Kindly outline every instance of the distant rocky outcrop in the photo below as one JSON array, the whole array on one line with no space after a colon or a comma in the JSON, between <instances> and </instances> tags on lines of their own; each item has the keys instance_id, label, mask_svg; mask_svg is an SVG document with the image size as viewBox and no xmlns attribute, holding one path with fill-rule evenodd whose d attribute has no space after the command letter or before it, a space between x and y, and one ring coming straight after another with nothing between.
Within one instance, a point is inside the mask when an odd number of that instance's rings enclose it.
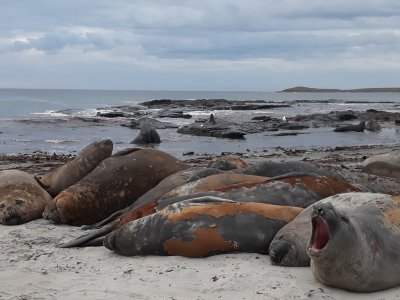
<instances>
[{"instance_id":1,"label":"distant rocky outcrop","mask_svg":"<svg viewBox=\"0 0 400 300\"><path fill-rule=\"evenodd\" d=\"M297 86L297 87L288 88L281 91L279 92L309 92L307 93L314 92L400 92L400 87L377 88L369 88L349 89L341 89L321 88L313 88L301 86Z\"/></svg>"}]
</instances>

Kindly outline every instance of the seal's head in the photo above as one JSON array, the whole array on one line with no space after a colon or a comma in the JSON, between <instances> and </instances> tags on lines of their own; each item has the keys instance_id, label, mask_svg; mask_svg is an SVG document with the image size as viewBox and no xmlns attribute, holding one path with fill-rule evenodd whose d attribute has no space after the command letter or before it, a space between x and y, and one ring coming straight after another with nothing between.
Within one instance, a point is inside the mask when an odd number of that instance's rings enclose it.
<instances>
[{"instance_id":1,"label":"seal's head","mask_svg":"<svg viewBox=\"0 0 400 300\"><path fill-rule=\"evenodd\" d=\"M307 249L308 254L314 262L322 257L325 259L328 257L334 258L338 253L337 249L345 249L349 248L349 243L351 240L351 226L349 218L345 215L337 211L330 202L326 202L313 205L313 211L311 216L312 228L312 232ZM329 246L334 245L334 248Z\"/></svg>"},{"instance_id":2,"label":"seal's head","mask_svg":"<svg viewBox=\"0 0 400 300\"><path fill-rule=\"evenodd\" d=\"M24 219L26 214L25 210L27 209L25 204L28 202L24 198L19 195L19 197L12 197L13 195L8 196L10 197L2 197L0 200L0 223L6 225L16 225L24 223Z\"/></svg>"},{"instance_id":3,"label":"seal's head","mask_svg":"<svg viewBox=\"0 0 400 300\"><path fill-rule=\"evenodd\" d=\"M309 262L309 260L304 261L299 253L299 249L301 249L301 245L298 245L298 241L302 239L292 238L292 235L296 235L298 233L292 232L290 233L281 234L275 237L269 248L269 253L271 262L273 265L288 266L306 266Z\"/></svg>"}]
</instances>

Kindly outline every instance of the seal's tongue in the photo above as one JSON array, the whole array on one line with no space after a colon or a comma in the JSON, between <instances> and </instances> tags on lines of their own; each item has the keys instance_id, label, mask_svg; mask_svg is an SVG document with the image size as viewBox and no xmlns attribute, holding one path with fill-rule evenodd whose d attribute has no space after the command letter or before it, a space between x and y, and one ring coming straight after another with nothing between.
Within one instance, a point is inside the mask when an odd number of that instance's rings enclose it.
<instances>
[{"instance_id":1,"label":"seal's tongue","mask_svg":"<svg viewBox=\"0 0 400 300\"><path fill-rule=\"evenodd\" d=\"M318 216L314 218L313 219L313 227L312 238L312 242L310 246L310 250L314 252L318 252L318 250L322 249L325 247L329 240L329 234L328 227L324 220L319 216Z\"/></svg>"}]
</instances>

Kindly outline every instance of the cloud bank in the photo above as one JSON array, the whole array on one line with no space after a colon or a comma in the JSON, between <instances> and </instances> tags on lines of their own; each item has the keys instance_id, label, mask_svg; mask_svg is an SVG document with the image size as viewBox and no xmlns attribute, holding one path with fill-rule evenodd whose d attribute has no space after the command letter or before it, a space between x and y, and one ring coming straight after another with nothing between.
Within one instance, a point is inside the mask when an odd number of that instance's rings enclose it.
<instances>
[{"instance_id":1,"label":"cloud bank","mask_svg":"<svg viewBox=\"0 0 400 300\"><path fill-rule=\"evenodd\" d=\"M199 1L173 1L169 0L147 1L55 1L43 0L33 1L9 1L2 8L0 22L0 63L4 66L0 72L0 87L65 88L154 89L188 90L277 90L295 85L347 88L370 86L396 86L400 71L400 2L392 0L342 1L305 0Z\"/></svg>"}]
</instances>

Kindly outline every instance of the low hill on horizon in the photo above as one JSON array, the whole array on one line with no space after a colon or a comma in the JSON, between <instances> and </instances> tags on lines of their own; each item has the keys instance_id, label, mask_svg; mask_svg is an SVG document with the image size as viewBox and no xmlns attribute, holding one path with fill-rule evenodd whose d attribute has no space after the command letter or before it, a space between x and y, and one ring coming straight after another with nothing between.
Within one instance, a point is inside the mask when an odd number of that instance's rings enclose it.
<instances>
[{"instance_id":1,"label":"low hill on horizon","mask_svg":"<svg viewBox=\"0 0 400 300\"><path fill-rule=\"evenodd\" d=\"M314 88L300 86L294 87L286 89L278 92L400 92L400 87L377 88L369 88L349 89L340 89L320 88Z\"/></svg>"}]
</instances>

